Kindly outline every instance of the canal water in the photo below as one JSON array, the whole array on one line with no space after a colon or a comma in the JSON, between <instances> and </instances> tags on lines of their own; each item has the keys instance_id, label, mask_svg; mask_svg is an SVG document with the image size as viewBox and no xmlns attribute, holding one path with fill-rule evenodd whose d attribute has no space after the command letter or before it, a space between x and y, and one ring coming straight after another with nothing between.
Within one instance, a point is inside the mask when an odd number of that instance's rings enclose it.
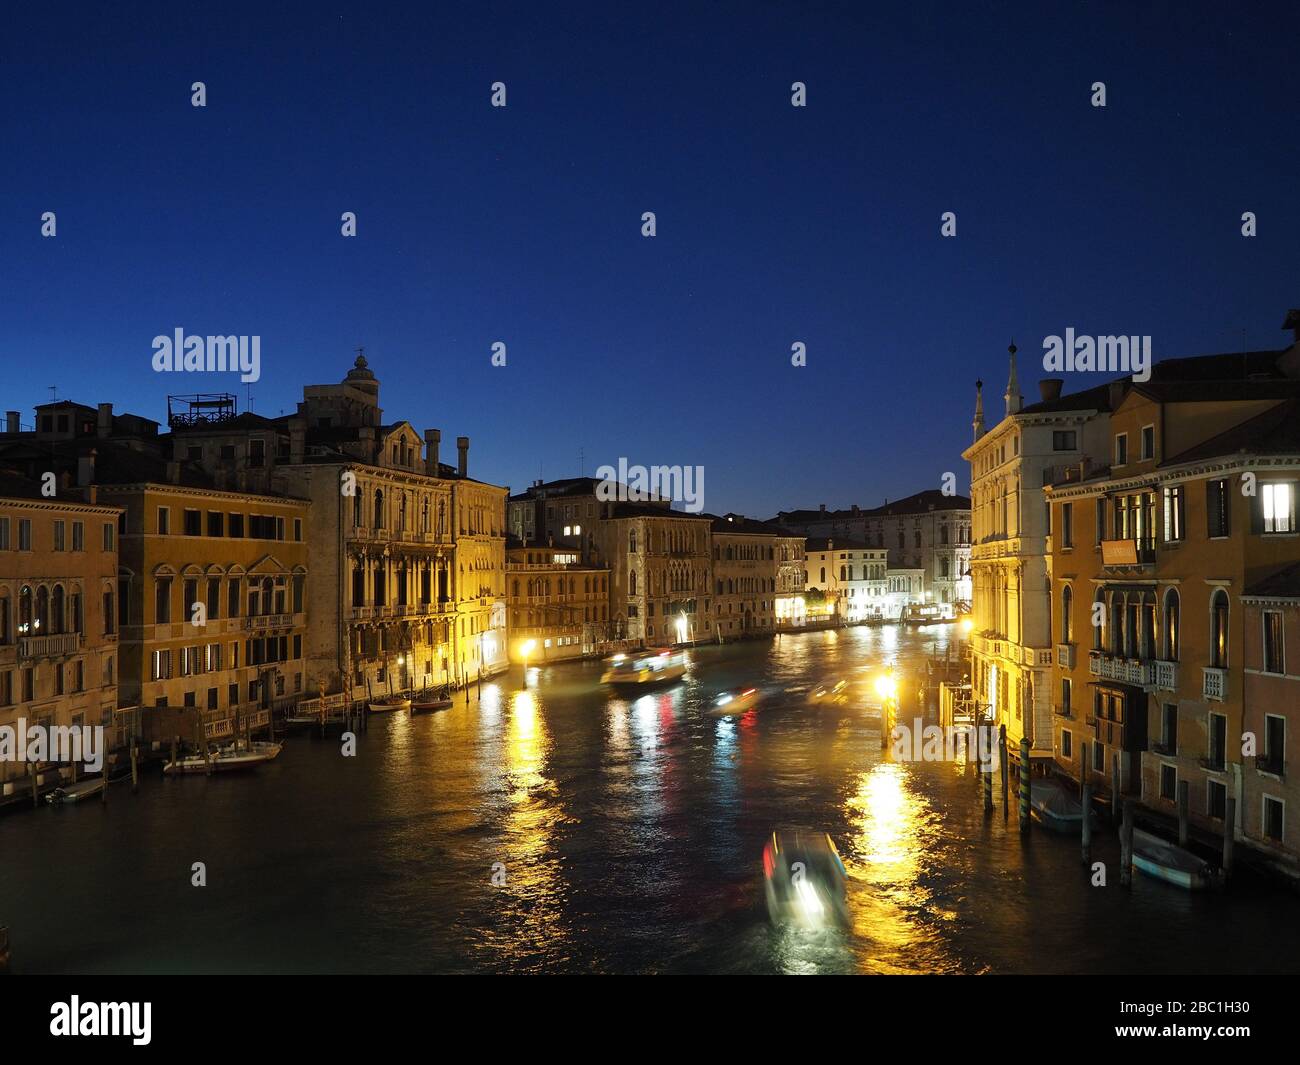
<instances>
[{"instance_id":1,"label":"canal water","mask_svg":"<svg viewBox=\"0 0 1300 1065\"><path fill-rule=\"evenodd\" d=\"M124 783L112 786L109 803L12 812L0 818L0 923L11 926L14 972L351 972L1160 973L1295 972L1300 956L1297 897L1247 874L1224 894L1191 895L1139 877L1130 891L1118 885L1117 839L1105 831L1094 841L1094 859L1110 863L1110 886L1092 887L1076 841L1034 829L1026 840L1000 810L986 817L974 779L952 763L896 763L881 754L877 719L863 710L886 663L915 668L929 653L945 654L949 631L862 627L696 649L685 682L629 701L600 688L598 662L532 668L526 691L518 669L438 715L372 717L352 759L341 756L339 736L291 735L279 760L250 775L165 779L153 768L135 796ZM848 867L851 926L842 931L796 932L770 928L763 902L760 850L773 827L793 822L829 831ZM763 689L760 707L741 718L714 719L701 713L711 692L746 683ZM849 682L849 706L813 709L798 688L839 679ZM205 865L207 886L191 886L194 862Z\"/></svg>"}]
</instances>

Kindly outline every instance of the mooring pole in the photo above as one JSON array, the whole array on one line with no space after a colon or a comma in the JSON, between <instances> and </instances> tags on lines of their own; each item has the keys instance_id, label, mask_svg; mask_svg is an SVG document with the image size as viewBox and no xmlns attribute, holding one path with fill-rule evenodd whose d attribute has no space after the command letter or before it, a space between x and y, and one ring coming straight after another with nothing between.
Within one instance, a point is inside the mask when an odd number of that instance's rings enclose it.
<instances>
[{"instance_id":1,"label":"mooring pole","mask_svg":"<svg viewBox=\"0 0 1300 1065\"><path fill-rule=\"evenodd\" d=\"M1028 832L1030 824L1030 742L1028 737L1022 737L1020 742L1019 791L1019 828L1022 833Z\"/></svg>"},{"instance_id":2,"label":"mooring pole","mask_svg":"<svg viewBox=\"0 0 1300 1065\"><path fill-rule=\"evenodd\" d=\"M1133 817L1131 800L1125 799L1122 804L1121 851L1121 863L1120 874L1122 886L1131 886L1132 880Z\"/></svg>"},{"instance_id":3,"label":"mooring pole","mask_svg":"<svg viewBox=\"0 0 1300 1065\"><path fill-rule=\"evenodd\" d=\"M1177 795L1178 811L1178 840L1179 846L1186 847L1189 839L1190 820L1189 815L1189 782L1181 779L1178 783Z\"/></svg>"},{"instance_id":4,"label":"mooring pole","mask_svg":"<svg viewBox=\"0 0 1300 1065\"><path fill-rule=\"evenodd\" d=\"M1223 843L1222 870L1225 881L1232 872L1235 832L1236 798L1228 795L1226 802Z\"/></svg>"},{"instance_id":5,"label":"mooring pole","mask_svg":"<svg viewBox=\"0 0 1300 1065\"><path fill-rule=\"evenodd\" d=\"M1009 817L1009 783L1008 779L1009 759L1005 722L999 725L999 765L1001 777L1001 788L1002 804L1004 811L1004 818Z\"/></svg>"}]
</instances>

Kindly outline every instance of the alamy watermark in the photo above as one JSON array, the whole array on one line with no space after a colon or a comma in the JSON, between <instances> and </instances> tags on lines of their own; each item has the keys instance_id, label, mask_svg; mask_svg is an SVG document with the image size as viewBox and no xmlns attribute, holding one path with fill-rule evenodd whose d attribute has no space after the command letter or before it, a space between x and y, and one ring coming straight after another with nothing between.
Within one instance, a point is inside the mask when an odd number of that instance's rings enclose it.
<instances>
[{"instance_id":1,"label":"alamy watermark","mask_svg":"<svg viewBox=\"0 0 1300 1065\"><path fill-rule=\"evenodd\" d=\"M29 726L25 718L19 717L14 725L0 726L0 762L61 763L82 762L89 772L101 772L104 762L103 726L58 725L48 726L38 724Z\"/></svg>"},{"instance_id":2,"label":"alamy watermark","mask_svg":"<svg viewBox=\"0 0 1300 1065\"><path fill-rule=\"evenodd\" d=\"M251 383L260 380L260 336L186 335L183 328L177 327L172 336L158 335L151 341L154 352L151 365L156 372L238 372L242 383Z\"/></svg>"},{"instance_id":3,"label":"alamy watermark","mask_svg":"<svg viewBox=\"0 0 1300 1065\"><path fill-rule=\"evenodd\" d=\"M1066 329L1064 336L1051 335L1044 338L1043 369L1049 373L1084 372L1131 373L1134 381L1144 382L1150 379L1152 357L1150 336L1101 336L1079 335L1071 327Z\"/></svg>"},{"instance_id":4,"label":"alamy watermark","mask_svg":"<svg viewBox=\"0 0 1300 1065\"><path fill-rule=\"evenodd\" d=\"M630 465L625 457L620 457L617 468L607 465L600 466L595 472L600 481L596 488L596 498L604 502L621 501L641 502L655 500L669 500L682 503L686 511L697 514L703 510L703 489L704 471L702 466Z\"/></svg>"},{"instance_id":5,"label":"alamy watermark","mask_svg":"<svg viewBox=\"0 0 1300 1065\"><path fill-rule=\"evenodd\" d=\"M902 723L895 725L891 733L893 759L897 761L955 762L962 758L977 761L982 771L990 774L999 762L999 733L992 726L923 724L922 718L915 718L912 727Z\"/></svg>"}]
</instances>

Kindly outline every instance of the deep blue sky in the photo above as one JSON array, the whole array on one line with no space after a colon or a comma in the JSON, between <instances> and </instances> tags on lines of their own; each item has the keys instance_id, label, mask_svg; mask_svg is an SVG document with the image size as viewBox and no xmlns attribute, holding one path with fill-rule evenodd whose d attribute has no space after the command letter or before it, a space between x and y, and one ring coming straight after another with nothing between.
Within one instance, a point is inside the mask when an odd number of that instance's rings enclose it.
<instances>
[{"instance_id":1,"label":"deep blue sky","mask_svg":"<svg viewBox=\"0 0 1300 1065\"><path fill-rule=\"evenodd\" d=\"M214 377L152 373L150 339L172 330L261 335L264 378L252 388L256 412L292 411L304 383L339 380L362 343L381 382L386 418L472 437L472 473L516 487L608 461L703 464L706 508L767 516L784 507L876 503L938 485L969 441L974 379L985 378L992 422L1000 416L1009 338L1022 347L1022 391L1035 397L1043 335L1058 332L1152 334L1157 356L1283 345L1282 314L1300 301L1295 17L1283 6L1086 4L1013 6L818 4L564 5L226 5L10 7L0 50L0 407L30 409L50 393L162 418L166 393L220 389ZM339 236L342 211L358 212L359 237ZM940 214L957 212L957 239L939 237ZM493 341L508 343L508 368L488 365ZM192 81L207 82L208 108L190 107ZM1242 211L1258 213L1259 237L1240 236ZM808 83L808 107L789 106L793 80ZM507 83L508 108L489 107L489 86ZM657 212L659 236L640 237L640 214ZM793 341L808 344L808 367L789 366ZM1090 107L1090 84L1107 83L1108 107ZM57 238L39 236L44 210L57 212Z\"/></svg>"}]
</instances>

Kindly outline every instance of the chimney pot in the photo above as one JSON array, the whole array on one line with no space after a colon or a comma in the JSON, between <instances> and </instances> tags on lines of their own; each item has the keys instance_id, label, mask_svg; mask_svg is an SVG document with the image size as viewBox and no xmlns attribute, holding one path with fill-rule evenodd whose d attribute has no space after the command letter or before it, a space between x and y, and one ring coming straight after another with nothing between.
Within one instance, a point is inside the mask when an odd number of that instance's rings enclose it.
<instances>
[{"instance_id":1,"label":"chimney pot","mask_svg":"<svg viewBox=\"0 0 1300 1065\"><path fill-rule=\"evenodd\" d=\"M92 485L95 479L96 452L93 448L86 453L78 457L77 485L82 487Z\"/></svg>"},{"instance_id":2,"label":"chimney pot","mask_svg":"<svg viewBox=\"0 0 1300 1065\"><path fill-rule=\"evenodd\" d=\"M113 403L98 403L97 436L102 439L111 436L113 419Z\"/></svg>"},{"instance_id":3,"label":"chimney pot","mask_svg":"<svg viewBox=\"0 0 1300 1065\"><path fill-rule=\"evenodd\" d=\"M1112 412L1116 409L1122 401L1127 391L1127 381L1123 379L1110 382L1108 392L1109 407Z\"/></svg>"},{"instance_id":4,"label":"chimney pot","mask_svg":"<svg viewBox=\"0 0 1300 1065\"><path fill-rule=\"evenodd\" d=\"M435 477L439 476L440 450L440 444L441 434L439 429L426 429L424 435L426 450L425 463L427 476Z\"/></svg>"},{"instance_id":5,"label":"chimney pot","mask_svg":"<svg viewBox=\"0 0 1300 1065\"><path fill-rule=\"evenodd\" d=\"M20 411L6 411L6 432L12 433L16 433L20 432Z\"/></svg>"},{"instance_id":6,"label":"chimney pot","mask_svg":"<svg viewBox=\"0 0 1300 1065\"><path fill-rule=\"evenodd\" d=\"M1051 402L1060 398L1064 381L1060 378L1047 378L1039 381L1040 398L1044 402Z\"/></svg>"},{"instance_id":7,"label":"chimney pot","mask_svg":"<svg viewBox=\"0 0 1300 1065\"><path fill-rule=\"evenodd\" d=\"M463 478L467 476L467 463L470 440L468 436L462 436L457 438L458 459L458 475Z\"/></svg>"}]
</instances>

